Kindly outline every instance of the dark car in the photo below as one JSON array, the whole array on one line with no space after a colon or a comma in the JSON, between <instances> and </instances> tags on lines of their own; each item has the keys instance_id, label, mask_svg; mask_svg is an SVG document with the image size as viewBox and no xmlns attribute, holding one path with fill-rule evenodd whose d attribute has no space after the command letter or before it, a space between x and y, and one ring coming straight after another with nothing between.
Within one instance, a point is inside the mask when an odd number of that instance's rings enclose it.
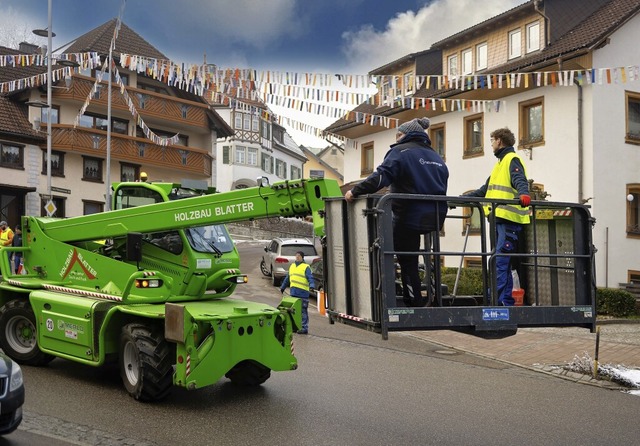
<instances>
[{"instance_id":1,"label":"dark car","mask_svg":"<svg viewBox=\"0 0 640 446\"><path fill-rule=\"evenodd\" d=\"M324 289L324 282L323 259L319 257L314 259L310 265L310 267L315 284L315 289L311 290L311 295L317 297L317 291L320 291Z\"/></svg>"},{"instance_id":2,"label":"dark car","mask_svg":"<svg viewBox=\"0 0 640 446\"><path fill-rule=\"evenodd\" d=\"M25 394L22 371L19 365L2 353L0 353L0 435L8 434L14 431L20 424L22 420L22 408L25 398Z\"/></svg>"}]
</instances>

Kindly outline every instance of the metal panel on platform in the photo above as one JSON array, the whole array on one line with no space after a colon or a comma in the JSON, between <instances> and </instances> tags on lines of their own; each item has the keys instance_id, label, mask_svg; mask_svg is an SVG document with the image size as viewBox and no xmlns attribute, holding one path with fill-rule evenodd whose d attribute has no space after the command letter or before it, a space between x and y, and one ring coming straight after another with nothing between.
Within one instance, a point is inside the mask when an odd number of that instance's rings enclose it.
<instances>
[{"instance_id":1,"label":"metal panel on platform","mask_svg":"<svg viewBox=\"0 0 640 446\"><path fill-rule=\"evenodd\" d=\"M581 326L595 331L595 292L594 249L591 236L593 221L586 206L563 203L532 202L532 223L526 226L523 238L526 246L512 257L519 262L520 276L527 294L524 307L479 306L478 302L487 302L485 290L479 296L456 296L455 305L453 299L436 300L433 307L409 307L396 295L395 272L395 255L432 255L436 258L459 258L466 253L442 249L437 230L429 234L435 238L432 252L422 246L414 253L395 252L391 228L391 204L393 199L447 201L461 207L477 207L487 198L427 196L400 194L388 194L383 196L371 196L348 203L341 199L327 200L327 268L331 268L327 287L328 313L331 321L338 321L380 332L385 339L390 331L453 329L473 332L487 337L511 335L521 326ZM491 267L483 270L482 284L495 283L495 272ZM483 263L491 264L496 252L485 250L471 254L483 257ZM492 200L492 207L503 204L513 204L508 200ZM485 240L491 226L483 225L481 234ZM434 278L440 271L435 268ZM427 278L427 285L434 279Z\"/></svg>"}]
</instances>

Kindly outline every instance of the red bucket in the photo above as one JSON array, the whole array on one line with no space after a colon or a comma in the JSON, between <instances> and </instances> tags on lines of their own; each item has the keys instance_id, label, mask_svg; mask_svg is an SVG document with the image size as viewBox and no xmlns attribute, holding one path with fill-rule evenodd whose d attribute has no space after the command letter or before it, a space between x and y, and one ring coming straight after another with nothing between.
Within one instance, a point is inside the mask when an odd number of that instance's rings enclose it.
<instances>
[{"instance_id":1,"label":"red bucket","mask_svg":"<svg viewBox=\"0 0 640 446\"><path fill-rule=\"evenodd\" d=\"M516 289L512 289L512 297L514 298L515 302L514 306L522 306L524 303L524 298L525 290L520 288Z\"/></svg>"}]
</instances>

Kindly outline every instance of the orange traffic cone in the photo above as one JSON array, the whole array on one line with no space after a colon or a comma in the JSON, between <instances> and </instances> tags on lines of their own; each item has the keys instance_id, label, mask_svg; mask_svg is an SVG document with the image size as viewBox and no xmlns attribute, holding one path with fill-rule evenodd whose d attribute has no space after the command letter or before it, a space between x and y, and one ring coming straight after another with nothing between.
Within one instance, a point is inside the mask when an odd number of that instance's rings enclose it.
<instances>
[{"instance_id":1,"label":"orange traffic cone","mask_svg":"<svg viewBox=\"0 0 640 446\"><path fill-rule=\"evenodd\" d=\"M320 315L327 316L326 311L326 303L325 292L322 290L318 290L317 293L317 305Z\"/></svg>"}]
</instances>

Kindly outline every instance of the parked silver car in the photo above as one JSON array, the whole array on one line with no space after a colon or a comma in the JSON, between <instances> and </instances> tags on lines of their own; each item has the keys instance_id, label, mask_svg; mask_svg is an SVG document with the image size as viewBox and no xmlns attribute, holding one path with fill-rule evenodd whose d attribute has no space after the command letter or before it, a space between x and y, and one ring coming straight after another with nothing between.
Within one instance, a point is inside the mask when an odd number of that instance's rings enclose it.
<instances>
[{"instance_id":1,"label":"parked silver car","mask_svg":"<svg viewBox=\"0 0 640 446\"><path fill-rule=\"evenodd\" d=\"M295 253L298 251L304 252L304 262L310 264L319 257L313 242L305 238L274 238L264 249L265 253L262 257L260 265L262 273L266 276L270 276L274 286L279 286L289 270L290 265L295 262Z\"/></svg>"}]
</instances>

